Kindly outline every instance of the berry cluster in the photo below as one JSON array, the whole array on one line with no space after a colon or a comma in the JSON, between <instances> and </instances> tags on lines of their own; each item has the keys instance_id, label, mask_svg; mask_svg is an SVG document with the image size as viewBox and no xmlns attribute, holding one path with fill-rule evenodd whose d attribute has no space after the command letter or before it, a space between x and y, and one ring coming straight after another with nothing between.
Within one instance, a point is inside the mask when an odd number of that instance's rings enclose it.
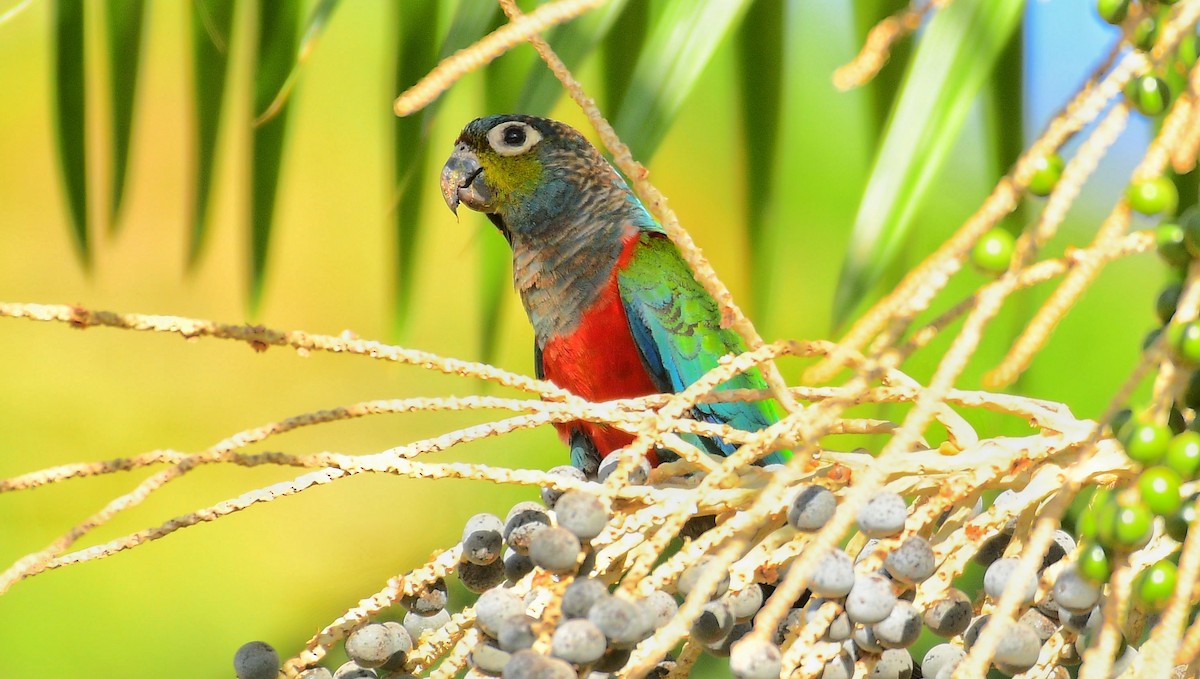
<instances>
[{"instance_id":1,"label":"berry cluster","mask_svg":"<svg viewBox=\"0 0 1200 679\"><path fill-rule=\"evenodd\" d=\"M826 662L822 678L852 678L857 660L873 657L873 677L947 679L989 622L988 605L1012 587L1022 596L1019 620L1009 623L993 658L994 667L1011 676L1035 666L1046 641L1061 629L1069 640L1057 655L1060 665L1076 664L1101 627L1107 565L1099 567L1089 544L1107 553L1109 541L1094 542L1101 530L1082 529L1090 542L1079 548L1071 535L1059 530L1038 576L1014 582L1017 559L1007 556L1016 521L980 546L974 561L986 568L980 593L948 588L929 601L916 596L920 587L934 575L939 560L928 538L904 533L909 510L901 496L884 490L867 500L854 519L864 544L854 557L837 547L819 558L805 591L767 640L745 636L755 629L756 615L775 591L775 582L755 582L734 591L726 574L692 625L690 637L712 655L729 658L732 675L741 679L773 679L780 676L782 655L806 625L824 613L833 615L819 640L841 644L841 652ZM585 490L562 491L543 489L544 504L523 501L512 507L504 521L492 514L476 514L465 523L457 575L464 586L480 594L474 606L475 626L482 635L467 659L477 673L509 679L595 677L622 669L630 657L630 650L674 618L683 599L716 564L704 557L685 568L671 586L634 599L614 591L607 575L596 571L591 542L603 532L611 519L600 497ZM439 580L401 602L408 610L403 622L368 623L350 634L344 647L351 660L333 672L321 667L306 669L302 679L405 678L404 665L415 644L449 622L446 581ZM797 537L822 529L833 517L839 502L833 491L818 484L797 488L786 512L786 522ZM280 662L273 648L261 642L251 642L237 652L235 666L239 679L275 678ZM1139 602L1153 609L1169 596L1173 582L1156 564L1139 582ZM928 649L918 664L910 652L925 629L947 640ZM513 587L533 572L537 586L523 597ZM1136 650L1128 645L1115 666L1120 671L1136 658ZM676 661L667 658L651 676L666 676ZM1144 543L1143 536L1124 531L1127 548ZM583 481L583 475L568 466L553 471ZM1194 435L1197 452L1188 459L1200 460L1200 435ZM541 595L555 589L556 603ZM1050 583L1039 597L1039 581Z\"/></svg>"},{"instance_id":2,"label":"berry cluster","mask_svg":"<svg viewBox=\"0 0 1200 679\"><path fill-rule=\"evenodd\" d=\"M1147 117L1160 117L1170 106L1173 93L1187 90L1187 76L1200 54L1200 36L1193 31L1183 37L1167 59L1155 71L1129 80L1124 96L1131 107ZM1122 27L1127 39L1136 49L1148 52L1155 46L1164 15L1178 0L1098 0L1097 9L1104 21ZM1145 215L1169 215L1175 212L1179 199L1176 186L1169 177L1160 176L1131 182L1125 194L1131 208ZM1014 234L1006 228L996 227L984 234L976 243L970 255L973 266L986 273L998 274L1008 270L1015 248ZM1027 190L1032 196L1045 197L1051 194L1062 175L1065 163L1060 155L1054 153L1034 159L1034 171L1029 180ZM1183 234L1179 224L1172 224L1167 232L1160 229L1160 242L1173 249L1173 258L1187 257L1183 250ZM1200 330L1197 341L1200 345Z\"/></svg>"}]
</instances>

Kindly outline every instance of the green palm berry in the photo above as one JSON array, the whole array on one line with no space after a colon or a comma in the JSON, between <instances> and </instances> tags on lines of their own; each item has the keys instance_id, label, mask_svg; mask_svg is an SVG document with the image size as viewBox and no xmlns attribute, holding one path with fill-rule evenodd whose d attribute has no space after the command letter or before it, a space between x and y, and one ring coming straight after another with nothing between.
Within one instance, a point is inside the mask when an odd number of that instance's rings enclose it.
<instances>
[{"instance_id":1,"label":"green palm berry","mask_svg":"<svg viewBox=\"0 0 1200 679\"><path fill-rule=\"evenodd\" d=\"M1191 207L1181 213L1176 221L1183 231L1183 239L1184 245L1188 252L1193 257L1200 256L1200 212L1195 207Z\"/></svg>"},{"instance_id":2,"label":"green palm berry","mask_svg":"<svg viewBox=\"0 0 1200 679\"><path fill-rule=\"evenodd\" d=\"M1200 322L1192 321L1184 324L1174 324L1167 327L1168 338L1178 358L1192 365L1200 364Z\"/></svg>"},{"instance_id":3,"label":"green palm berry","mask_svg":"<svg viewBox=\"0 0 1200 679\"><path fill-rule=\"evenodd\" d=\"M1131 422L1122 429L1120 437L1128 456L1135 461L1148 465L1156 464L1164 457L1172 436L1170 428L1164 424Z\"/></svg>"},{"instance_id":4,"label":"green palm berry","mask_svg":"<svg viewBox=\"0 0 1200 679\"><path fill-rule=\"evenodd\" d=\"M1126 195L1132 209L1144 214L1151 215L1162 213L1172 214L1178 204L1178 196L1176 186L1168 177L1161 176L1150 179L1142 180L1131 183L1127 188Z\"/></svg>"},{"instance_id":5,"label":"green palm berry","mask_svg":"<svg viewBox=\"0 0 1200 679\"><path fill-rule=\"evenodd\" d=\"M1112 534L1114 544L1119 547L1128 548L1140 547L1146 543L1151 536L1153 524L1153 516L1150 509L1141 503L1119 507L1115 514L1115 521Z\"/></svg>"},{"instance_id":6,"label":"green palm berry","mask_svg":"<svg viewBox=\"0 0 1200 679\"><path fill-rule=\"evenodd\" d=\"M1107 551L1099 544L1091 543L1085 545L1080 554L1077 564L1078 572L1087 579L1095 583L1106 583L1111 575L1111 563Z\"/></svg>"},{"instance_id":7,"label":"green palm berry","mask_svg":"<svg viewBox=\"0 0 1200 679\"><path fill-rule=\"evenodd\" d=\"M1161 611L1165 606L1174 592L1177 579L1177 566L1169 560L1164 559L1155 563L1145 570L1138 578L1134 588L1134 601L1140 609L1151 612Z\"/></svg>"},{"instance_id":8,"label":"green palm berry","mask_svg":"<svg viewBox=\"0 0 1200 679\"><path fill-rule=\"evenodd\" d=\"M1101 504L1094 505L1095 538L1101 546L1109 547L1115 544L1116 515L1120 508L1115 498L1107 500Z\"/></svg>"},{"instance_id":9,"label":"green palm berry","mask_svg":"<svg viewBox=\"0 0 1200 679\"><path fill-rule=\"evenodd\" d=\"M1165 263L1173 267L1184 266L1190 261L1191 257L1185 242L1185 231L1181 225L1173 223L1162 223L1156 229L1156 243L1158 253Z\"/></svg>"},{"instance_id":10,"label":"green palm berry","mask_svg":"<svg viewBox=\"0 0 1200 679\"><path fill-rule=\"evenodd\" d=\"M1109 426L1114 435L1119 432L1129 423L1132 418L1132 410L1128 408L1122 408L1114 415L1109 423Z\"/></svg>"},{"instance_id":11,"label":"green palm berry","mask_svg":"<svg viewBox=\"0 0 1200 679\"><path fill-rule=\"evenodd\" d=\"M1093 539L1096 537L1097 529L1096 512L1090 506L1081 511L1075 522L1075 532L1080 539Z\"/></svg>"},{"instance_id":12,"label":"green palm berry","mask_svg":"<svg viewBox=\"0 0 1200 679\"><path fill-rule=\"evenodd\" d=\"M1178 542L1182 543L1186 537L1189 528L1195 518L1196 510L1194 499L1183 504L1179 511L1165 519L1164 526L1169 537Z\"/></svg>"},{"instance_id":13,"label":"green palm berry","mask_svg":"<svg viewBox=\"0 0 1200 679\"><path fill-rule=\"evenodd\" d=\"M1015 245L1015 240L1012 234L1001 228L993 228L982 236L976 244L972 251L971 256L972 263L979 269L985 272L995 274L1002 273L1008 269L1013 253Z\"/></svg>"},{"instance_id":14,"label":"green palm berry","mask_svg":"<svg viewBox=\"0 0 1200 679\"><path fill-rule=\"evenodd\" d=\"M1187 423L1182 412L1179 408L1177 404L1173 403L1168 415L1168 426L1174 434L1179 434L1187 429Z\"/></svg>"},{"instance_id":15,"label":"green palm berry","mask_svg":"<svg viewBox=\"0 0 1200 679\"><path fill-rule=\"evenodd\" d=\"M1121 24L1128 15L1130 0L1098 0L1097 5L1097 10L1102 19L1108 23L1115 25Z\"/></svg>"},{"instance_id":16,"label":"green palm berry","mask_svg":"<svg viewBox=\"0 0 1200 679\"><path fill-rule=\"evenodd\" d=\"M1178 511L1182 504L1180 492L1181 478L1179 473L1166 466L1153 466L1142 471L1138 479L1138 487L1142 500L1152 513L1161 516L1171 515Z\"/></svg>"},{"instance_id":17,"label":"green palm berry","mask_svg":"<svg viewBox=\"0 0 1200 679\"><path fill-rule=\"evenodd\" d=\"M1200 408L1200 371L1196 371L1191 374L1189 381L1184 393L1183 403L1186 407L1194 409ZM1200 417L1196 420L1200 423Z\"/></svg>"},{"instance_id":18,"label":"green palm berry","mask_svg":"<svg viewBox=\"0 0 1200 679\"><path fill-rule=\"evenodd\" d=\"M1200 53L1200 39L1195 32L1188 32L1180 41L1176 49L1176 58L1185 71L1190 70L1195 64Z\"/></svg>"},{"instance_id":19,"label":"green palm berry","mask_svg":"<svg viewBox=\"0 0 1200 679\"><path fill-rule=\"evenodd\" d=\"M1140 345L1142 351L1146 351L1157 341L1164 331L1164 327L1160 326L1149 331L1143 338Z\"/></svg>"},{"instance_id":20,"label":"green palm berry","mask_svg":"<svg viewBox=\"0 0 1200 679\"><path fill-rule=\"evenodd\" d=\"M1177 282L1171 282L1160 293L1156 301L1156 313L1160 322L1165 325L1170 322L1176 311L1178 302L1182 291L1182 285Z\"/></svg>"},{"instance_id":21,"label":"green palm berry","mask_svg":"<svg viewBox=\"0 0 1200 679\"><path fill-rule=\"evenodd\" d=\"M1099 488L1094 491L1087 505L1081 509L1075 519L1075 528L1081 539L1091 540L1097 537L1097 518L1102 508L1111 503L1112 497L1112 491L1107 488Z\"/></svg>"},{"instance_id":22,"label":"green palm berry","mask_svg":"<svg viewBox=\"0 0 1200 679\"><path fill-rule=\"evenodd\" d=\"M1039 196L1047 196L1051 193L1061 177L1064 167L1064 162L1060 155L1054 153L1034 159L1035 170L1029 181L1028 190L1033 194Z\"/></svg>"},{"instance_id":23,"label":"green palm berry","mask_svg":"<svg viewBox=\"0 0 1200 679\"><path fill-rule=\"evenodd\" d=\"M1192 431L1185 431L1178 434L1171 440L1162 464L1175 472L1182 480L1189 480L1194 479L1198 468L1200 470L1200 433Z\"/></svg>"},{"instance_id":24,"label":"green palm berry","mask_svg":"<svg viewBox=\"0 0 1200 679\"><path fill-rule=\"evenodd\" d=\"M1132 410L1129 408L1122 408L1116 412L1108 424L1114 435L1121 431L1132 419ZM1097 495L1102 491L1098 491Z\"/></svg>"},{"instance_id":25,"label":"green palm berry","mask_svg":"<svg viewBox=\"0 0 1200 679\"><path fill-rule=\"evenodd\" d=\"M1169 86L1163 79L1153 75L1145 75L1131 80L1125 91L1126 96L1133 107L1143 114L1151 117L1159 115L1166 110L1171 101L1171 94Z\"/></svg>"},{"instance_id":26,"label":"green palm berry","mask_svg":"<svg viewBox=\"0 0 1200 679\"><path fill-rule=\"evenodd\" d=\"M1151 50L1157 40L1159 31L1159 23L1156 17L1152 15L1147 15L1138 21L1133 30L1131 38L1132 43L1140 50L1145 51Z\"/></svg>"}]
</instances>

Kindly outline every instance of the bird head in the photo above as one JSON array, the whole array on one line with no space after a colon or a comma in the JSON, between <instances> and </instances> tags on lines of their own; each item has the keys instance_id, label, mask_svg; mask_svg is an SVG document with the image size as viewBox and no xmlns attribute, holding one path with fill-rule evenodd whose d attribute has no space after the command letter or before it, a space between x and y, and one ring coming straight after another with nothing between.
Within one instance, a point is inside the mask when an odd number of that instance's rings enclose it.
<instances>
[{"instance_id":1,"label":"bird head","mask_svg":"<svg viewBox=\"0 0 1200 679\"><path fill-rule=\"evenodd\" d=\"M448 207L456 213L459 205L485 213L511 241L512 233L523 234L550 227L563 215L579 209L596 195L616 192L629 195L625 184L594 147L576 129L557 121L531 116L510 114L490 116L473 120L463 130L441 172L441 190Z\"/></svg>"}]
</instances>

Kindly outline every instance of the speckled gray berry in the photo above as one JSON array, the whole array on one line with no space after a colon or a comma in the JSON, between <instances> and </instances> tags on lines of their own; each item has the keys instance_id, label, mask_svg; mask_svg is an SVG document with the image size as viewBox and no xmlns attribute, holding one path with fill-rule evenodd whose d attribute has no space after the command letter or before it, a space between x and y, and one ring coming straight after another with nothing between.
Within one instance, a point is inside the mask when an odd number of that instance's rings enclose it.
<instances>
[{"instance_id":1,"label":"speckled gray berry","mask_svg":"<svg viewBox=\"0 0 1200 679\"><path fill-rule=\"evenodd\" d=\"M481 672L491 675L499 675L512 657L509 653L489 643L480 643L473 648L470 654L470 662Z\"/></svg>"},{"instance_id":2,"label":"speckled gray berry","mask_svg":"<svg viewBox=\"0 0 1200 679\"><path fill-rule=\"evenodd\" d=\"M446 583L442 577L421 587L419 591L411 595L406 595L401 598L401 604L406 608L422 615L431 615L445 608L448 602L448 591Z\"/></svg>"},{"instance_id":3,"label":"speckled gray berry","mask_svg":"<svg viewBox=\"0 0 1200 679\"><path fill-rule=\"evenodd\" d=\"M662 590L655 590L648 596L637 603L643 609L643 614L650 620L654 629L658 629L670 622L678 610L678 603L670 593Z\"/></svg>"},{"instance_id":4,"label":"speckled gray berry","mask_svg":"<svg viewBox=\"0 0 1200 679\"><path fill-rule=\"evenodd\" d=\"M338 667L333 674L333 679L376 679L377 673L372 669L362 667L353 661L349 661Z\"/></svg>"},{"instance_id":5,"label":"speckled gray berry","mask_svg":"<svg viewBox=\"0 0 1200 679\"><path fill-rule=\"evenodd\" d=\"M468 561L460 562L456 567L456 573L463 586L475 593L482 593L501 584L505 579L505 567L503 562L498 559L489 564L483 565L474 564Z\"/></svg>"},{"instance_id":6,"label":"speckled gray berry","mask_svg":"<svg viewBox=\"0 0 1200 679\"><path fill-rule=\"evenodd\" d=\"M641 608L625 599L614 596L603 597L591 606L586 618L598 627L612 644L619 647L635 644L646 636L651 629L651 622L644 616Z\"/></svg>"},{"instance_id":7,"label":"speckled gray berry","mask_svg":"<svg viewBox=\"0 0 1200 679\"><path fill-rule=\"evenodd\" d=\"M488 531L475 531L463 539L463 558L476 565L486 565L490 564L498 559L503 549L503 540L501 534L497 531L486 530Z\"/></svg>"},{"instance_id":8,"label":"speckled gray berry","mask_svg":"<svg viewBox=\"0 0 1200 679\"><path fill-rule=\"evenodd\" d=\"M686 597L696 586L704 574L711 570L715 570L719 567L714 559L706 556L701 558L695 563L687 567L679 577L676 584L677 590L681 596ZM724 595L728 589L730 580L727 569L721 569L722 577L718 582L717 587L709 599L715 599Z\"/></svg>"},{"instance_id":9,"label":"speckled gray berry","mask_svg":"<svg viewBox=\"0 0 1200 679\"><path fill-rule=\"evenodd\" d=\"M504 540L501 534L504 529L504 524L500 522L500 517L484 512L467 519L467 524L462 530L462 552L463 558L477 565L485 565L490 564L499 557Z\"/></svg>"},{"instance_id":10,"label":"speckled gray berry","mask_svg":"<svg viewBox=\"0 0 1200 679\"><path fill-rule=\"evenodd\" d=\"M503 679L577 679L577 674L570 664L560 659L541 655L531 650L523 650L512 654L503 669L502 674Z\"/></svg>"},{"instance_id":11,"label":"speckled gray berry","mask_svg":"<svg viewBox=\"0 0 1200 679\"><path fill-rule=\"evenodd\" d=\"M504 557L504 575L507 580L514 583L520 580L534 569L533 561L526 555L521 554L515 551L511 551Z\"/></svg>"},{"instance_id":12,"label":"speckled gray berry","mask_svg":"<svg viewBox=\"0 0 1200 679\"><path fill-rule=\"evenodd\" d=\"M847 612L843 610L836 613L823 633L821 638L825 641L842 641L851 637L853 626ZM818 597L813 597L804 608L804 620L805 624L811 623L818 617L820 609L829 601Z\"/></svg>"},{"instance_id":13,"label":"speckled gray berry","mask_svg":"<svg viewBox=\"0 0 1200 679\"><path fill-rule=\"evenodd\" d=\"M897 601L886 618L873 625L873 630L877 641L883 648L907 648L917 641L922 629L921 613L914 605L906 601Z\"/></svg>"},{"instance_id":14,"label":"speckled gray berry","mask_svg":"<svg viewBox=\"0 0 1200 679\"><path fill-rule=\"evenodd\" d=\"M947 643L943 643L931 647L926 653L921 663L922 674L926 677L934 677L945 667L953 667L965 657L966 653L960 646Z\"/></svg>"},{"instance_id":15,"label":"speckled gray berry","mask_svg":"<svg viewBox=\"0 0 1200 679\"><path fill-rule=\"evenodd\" d=\"M817 596L825 598L838 598L846 596L854 585L855 575L852 559L842 550L834 548L825 553L817 563L809 582L809 589Z\"/></svg>"},{"instance_id":16,"label":"speckled gray berry","mask_svg":"<svg viewBox=\"0 0 1200 679\"><path fill-rule=\"evenodd\" d=\"M984 588L987 596L997 601L1009 585L1016 587L1020 597L1019 601L1023 606L1032 603L1037 591L1038 582L1035 575L1030 574L1018 582L1013 580L1019 564L1019 559L1013 558L1003 558L995 561L988 567L984 577Z\"/></svg>"},{"instance_id":17,"label":"speckled gray berry","mask_svg":"<svg viewBox=\"0 0 1200 679\"><path fill-rule=\"evenodd\" d=\"M1018 623L1009 623L1001 636L996 648L994 662L998 668L1007 673L1012 674L1023 672L1033 667L1037 662L1041 650L1042 642L1034 631L1026 625Z\"/></svg>"},{"instance_id":18,"label":"speckled gray berry","mask_svg":"<svg viewBox=\"0 0 1200 679\"><path fill-rule=\"evenodd\" d=\"M854 660L847 654L843 652L828 660L819 676L819 679L852 679L854 675Z\"/></svg>"},{"instance_id":19,"label":"speckled gray berry","mask_svg":"<svg viewBox=\"0 0 1200 679\"><path fill-rule=\"evenodd\" d=\"M327 668L318 666L301 671L296 677L296 679L333 679L333 673Z\"/></svg>"},{"instance_id":20,"label":"speckled gray berry","mask_svg":"<svg viewBox=\"0 0 1200 679\"><path fill-rule=\"evenodd\" d=\"M1053 535L1051 544L1047 552L1043 557L1042 567L1038 570L1043 570L1049 566L1059 561L1075 551L1077 544L1073 536L1068 532L1061 530L1056 530Z\"/></svg>"},{"instance_id":21,"label":"speckled gray berry","mask_svg":"<svg viewBox=\"0 0 1200 679\"><path fill-rule=\"evenodd\" d=\"M732 645L730 651L730 669L734 677L738 679L778 679L781 671L781 652L778 646L767 641L751 637L740 640Z\"/></svg>"},{"instance_id":22,"label":"speckled gray berry","mask_svg":"<svg viewBox=\"0 0 1200 679\"><path fill-rule=\"evenodd\" d=\"M922 582L931 576L935 570L935 559L933 550L929 542L924 537L913 535L906 539L893 551L887 555L884 561L884 567L893 578L902 583L912 585Z\"/></svg>"},{"instance_id":23,"label":"speckled gray berry","mask_svg":"<svg viewBox=\"0 0 1200 679\"><path fill-rule=\"evenodd\" d=\"M1092 615L1097 609L1096 607L1079 613L1072 612L1060 606L1058 619L1061 626L1070 631L1078 633L1084 631Z\"/></svg>"},{"instance_id":24,"label":"speckled gray berry","mask_svg":"<svg viewBox=\"0 0 1200 679\"><path fill-rule=\"evenodd\" d=\"M585 618L563 621L555 630L552 637L552 655L572 663L583 665L593 663L603 655L607 646L606 635L594 624Z\"/></svg>"},{"instance_id":25,"label":"speckled gray berry","mask_svg":"<svg viewBox=\"0 0 1200 679\"><path fill-rule=\"evenodd\" d=\"M911 656L906 649L885 649L871 673L867 675L869 679L911 679L913 672L914 664Z\"/></svg>"},{"instance_id":26,"label":"speckled gray berry","mask_svg":"<svg viewBox=\"0 0 1200 679\"><path fill-rule=\"evenodd\" d=\"M628 485L642 485L646 483L649 477L650 467L649 463L644 457L637 461L636 465L630 473L627 481ZM621 456L620 454L610 454L602 460L597 471L597 480L603 483L615 469Z\"/></svg>"},{"instance_id":27,"label":"speckled gray berry","mask_svg":"<svg viewBox=\"0 0 1200 679\"><path fill-rule=\"evenodd\" d=\"M854 644L863 651L870 653L880 653L884 650L875 637L873 625L856 626L852 633L852 639Z\"/></svg>"},{"instance_id":28,"label":"speckled gray berry","mask_svg":"<svg viewBox=\"0 0 1200 679\"><path fill-rule=\"evenodd\" d=\"M857 575L854 585L846 598L846 611L852 621L859 624L873 624L886 618L897 601L890 580L878 574Z\"/></svg>"},{"instance_id":29,"label":"speckled gray berry","mask_svg":"<svg viewBox=\"0 0 1200 679\"><path fill-rule=\"evenodd\" d=\"M907 507L902 497L895 493L887 491L881 491L869 499L859 510L856 517L857 524L861 532L868 537L883 538L898 534L903 530L907 516Z\"/></svg>"},{"instance_id":30,"label":"speckled gray berry","mask_svg":"<svg viewBox=\"0 0 1200 679\"><path fill-rule=\"evenodd\" d=\"M534 564L549 572L561 574L573 572L576 568L580 557L581 545L579 539L569 530L559 527L549 527L539 531L532 537L529 547L529 555Z\"/></svg>"},{"instance_id":31,"label":"speckled gray berry","mask_svg":"<svg viewBox=\"0 0 1200 679\"><path fill-rule=\"evenodd\" d=\"M1020 615L1018 622L1031 628L1037 635L1041 642L1045 642L1059 629L1060 625L1051 619L1036 608L1030 608Z\"/></svg>"},{"instance_id":32,"label":"speckled gray berry","mask_svg":"<svg viewBox=\"0 0 1200 679\"><path fill-rule=\"evenodd\" d=\"M522 599L510 590L497 588L486 591L478 599L475 604L475 609L478 627L487 635L495 638L506 619L525 613L525 605Z\"/></svg>"},{"instance_id":33,"label":"speckled gray berry","mask_svg":"<svg viewBox=\"0 0 1200 679\"><path fill-rule=\"evenodd\" d=\"M392 655L402 649L402 640L395 630L380 623L369 623L351 633L345 643L345 650L350 659L363 667L374 668L382 666Z\"/></svg>"},{"instance_id":34,"label":"speckled gray berry","mask_svg":"<svg viewBox=\"0 0 1200 679\"><path fill-rule=\"evenodd\" d=\"M392 671L398 671L402 670L413 647L412 639L408 632L400 622L396 621L385 621L383 625L395 633L400 642L398 650L391 655L385 662L380 669Z\"/></svg>"},{"instance_id":35,"label":"speckled gray berry","mask_svg":"<svg viewBox=\"0 0 1200 679\"><path fill-rule=\"evenodd\" d=\"M607 523L609 516L602 501L594 494L583 491L569 491L560 498L555 506L555 513L559 525L573 533L582 541L589 541L600 535Z\"/></svg>"},{"instance_id":36,"label":"speckled gray berry","mask_svg":"<svg viewBox=\"0 0 1200 679\"><path fill-rule=\"evenodd\" d=\"M724 597L736 622L745 622L750 620L760 609L763 603L763 592L761 586L756 583L751 583L739 591L729 591Z\"/></svg>"},{"instance_id":37,"label":"speckled gray berry","mask_svg":"<svg viewBox=\"0 0 1200 679\"><path fill-rule=\"evenodd\" d=\"M549 475L562 477L568 479L580 482L584 482L588 479L583 472L575 467L570 465L561 465L552 468L547 472ZM542 486L540 492L542 500L546 507L554 509L557 501L562 495L564 491L560 491L550 486Z\"/></svg>"},{"instance_id":38,"label":"speckled gray berry","mask_svg":"<svg viewBox=\"0 0 1200 679\"><path fill-rule=\"evenodd\" d=\"M503 530L503 538L510 548L522 554L528 554L529 545L532 538L535 533L549 526L550 520L543 507L533 502L522 502L515 505L510 511Z\"/></svg>"},{"instance_id":39,"label":"speckled gray berry","mask_svg":"<svg viewBox=\"0 0 1200 679\"><path fill-rule=\"evenodd\" d=\"M1074 613L1082 613L1089 612L1097 603L1101 594L1100 587L1080 575L1074 565L1070 565L1059 572L1053 587L1053 596L1057 604L1062 608Z\"/></svg>"},{"instance_id":40,"label":"speckled gray berry","mask_svg":"<svg viewBox=\"0 0 1200 679\"><path fill-rule=\"evenodd\" d=\"M962 634L970 623L974 613L974 608L970 598L959 589L951 588L942 597L927 606L923 617L925 625L934 633L940 636L948 638Z\"/></svg>"},{"instance_id":41,"label":"speckled gray berry","mask_svg":"<svg viewBox=\"0 0 1200 679\"><path fill-rule=\"evenodd\" d=\"M702 642L710 644L719 641L729 634L734 624L734 619L727 603L723 600L714 600L706 603L701 613L693 623L691 632L693 637Z\"/></svg>"},{"instance_id":42,"label":"speckled gray berry","mask_svg":"<svg viewBox=\"0 0 1200 679\"><path fill-rule=\"evenodd\" d=\"M538 621L525 613L506 618L500 623L496 638L500 649L509 653L531 648L537 639L532 626Z\"/></svg>"},{"instance_id":43,"label":"speckled gray berry","mask_svg":"<svg viewBox=\"0 0 1200 679\"><path fill-rule=\"evenodd\" d=\"M788 522L795 530L806 532L813 532L821 529L832 517L836 510L837 503L836 496L826 488L814 485L802 486L793 499L789 507L787 516Z\"/></svg>"},{"instance_id":44,"label":"speckled gray berry","mask_svg":"<svg viewBox=\"0 0 1200 679\"><path fill-rule=\"evenodd\" d=\"M586 618L591 608L597 601L610 596L607 587L602 581L591 578L575 578L564 591L561 604L562 613L567 619Z\"/></svg>"},{"instance_id":45,"label":"speckled gray berry","mask_svg":"<svg viewBox=\"0 0 1200 679\"><path fill-rule=\"evenodd\" d=\"M238 679L275 679L281 667L278 654L271 645L261 641L252 641L241 646L235 653L234 662L235 673Z\"/></svg>"},{"instance_id":46,"label":"speckled gray berry","mask_svg":"<svg viewBox=\"0 0 1200 679\"><path fill-rule=\"evenodd\" d=\"M449 622L450 614L444 609L426 617L410 611L404 615L403 624L414 644L419 644L422 634L428 631L439 629Z\"/></svg>"}]
</instances>

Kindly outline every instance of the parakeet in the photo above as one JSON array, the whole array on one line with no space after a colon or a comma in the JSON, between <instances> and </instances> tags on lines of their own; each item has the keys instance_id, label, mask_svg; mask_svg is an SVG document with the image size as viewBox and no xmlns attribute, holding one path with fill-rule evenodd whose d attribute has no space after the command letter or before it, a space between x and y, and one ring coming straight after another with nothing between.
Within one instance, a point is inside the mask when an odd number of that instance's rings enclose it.
<instances>
[{"instance_id":1,"label":"parakeet","mask_svg":"<svg viewBox=\"0 0 1200 679\"><path fill-rule=\"evenodd\" d=\"M740 335L721 325L721 312L659 225L612 166L579 132L562 122L524 115L495 115L474 120L464 128L441 172L441 188L447 204L456 215L459 204L486 214L512 247L514 283L535 332L535 374L588 400L599 401L681 391L719 363L721 356L746 351ZM630 434L606 425L576 421L557 425L559 435L571 449L572 464L593 475L603 457L633 441ZM779 420L783 411L774 399L754 402L705 403L694 407L693 418L755 431ZM764 389L767 383L756 368L724 382L721 389ZM728 456L736 447L719 439L687 437L708 452ZM778 451L763 459L762 464L783 461ZM654 465L662 453L650 455Z\"/></svg>"}]
</instances>

